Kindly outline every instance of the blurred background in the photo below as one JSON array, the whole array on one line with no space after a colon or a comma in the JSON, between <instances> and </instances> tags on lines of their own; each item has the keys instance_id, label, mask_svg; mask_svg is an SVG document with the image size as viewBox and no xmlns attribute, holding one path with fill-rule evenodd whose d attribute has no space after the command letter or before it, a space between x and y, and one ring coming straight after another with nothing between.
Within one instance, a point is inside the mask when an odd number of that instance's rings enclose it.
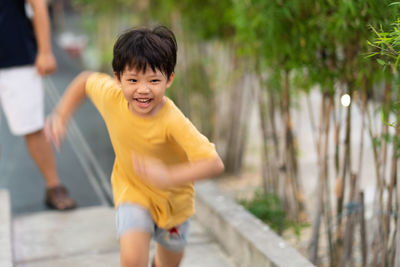
<instances>
[{"instance_id":1,"label":"blurred background","mask_svg":"<svg viewBox=\"0 0 400 267\"><path fill-rule=\"evenodd\" d=\"M400 199L400 189L398 185L399 143L399 77L398 73L400 29L400 6L398 2L382 0L157 0L53 0L48 2L52 20L54 43L69 56L66 60L75 70L88 69L111 73L112 47L118 35L130 27L162 24L171 28L176 35L178 44L178 59L175 82L167 94L208 138L214 142L226 166L226 172L215 180L220 187L269 225L294 247L318 266L393 266L400 257L400 222L398 218ZM111 145L107 141L100 152L95 152L107 177L111 169L113 156ZM86 129L83 134L86 139L96 138L105 127L93 128L86 121L76 123ZM87 205L91 205L95 200L88 199Z\"/></svg>"}]
</instances>

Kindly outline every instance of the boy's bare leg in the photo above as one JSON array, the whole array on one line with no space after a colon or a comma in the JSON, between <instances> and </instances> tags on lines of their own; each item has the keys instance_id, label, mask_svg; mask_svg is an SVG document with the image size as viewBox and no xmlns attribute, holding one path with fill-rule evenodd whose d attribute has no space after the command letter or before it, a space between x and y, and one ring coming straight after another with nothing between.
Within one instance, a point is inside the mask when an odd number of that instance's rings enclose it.
<instances>
[{"instance_id":1,"label":"boy's bare leg","mask_svg":"<svg viewBox=\"0 0 400 267\"><path fill-rule=\"evenodd\" d=\"M50 142L47 142L43 129L36 132L29 134L25 135L25 138L28 150L32 158L38 167L40 171L44 178L47 188L50 188L59 185L60 183L57 172L56 165L55 157Z\"/></svg>"},{"instance_id":2,"label":"boy's bare leg","mask_svg":"<svg viewBox=\"0 0 400 267\"><path fill-rule=\"evenodd\" d=\"M124 234L120 238L120 258L122 267L147 267L149 258L149 247L150 243L151 233L147 232L132 231Z\"/></svg>"},{"instance_id":3,"label":"boy's bare leg","mask_svg":"<svg viewBox=\"0 0 400 267\"><path fill-rule=\"evenodd\" d=\"M156 245L156 246L155 267L178 267L182 259L184 254L183 250L179 252L168 250L161 245L157 244Z\"/></svg>"}]
</instances>

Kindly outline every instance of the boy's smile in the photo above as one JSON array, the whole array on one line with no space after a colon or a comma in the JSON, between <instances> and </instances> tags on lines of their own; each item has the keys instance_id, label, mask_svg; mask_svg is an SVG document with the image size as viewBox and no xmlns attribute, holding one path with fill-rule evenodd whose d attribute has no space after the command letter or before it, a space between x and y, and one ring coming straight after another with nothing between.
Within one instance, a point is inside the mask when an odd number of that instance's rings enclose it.
<instances>
[{"instance_id":1,"label":"boy's smile","mask_svg":"<svg viewBox=\"0 0 400 267\"><path fill-rule=\"evenodd\" d=\"M148 66L144 72L133 69L126 68L124 72L121 73L120 79L114 74L115 78L119 83L121 87L125 98L128 102L130 112L136 115L146 117L156 115L165 103L164 92L172 83L174 77L173 73L169 79L164 74L157 69L155 72Z\"/></svg>"}]
</instances>

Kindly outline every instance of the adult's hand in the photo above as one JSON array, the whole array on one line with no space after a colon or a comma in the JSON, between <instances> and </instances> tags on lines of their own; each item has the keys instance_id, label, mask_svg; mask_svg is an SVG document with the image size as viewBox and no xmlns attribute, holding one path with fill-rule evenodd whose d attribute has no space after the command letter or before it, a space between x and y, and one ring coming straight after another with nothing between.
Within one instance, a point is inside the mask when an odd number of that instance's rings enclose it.
<instances>
[{"instance_id":1,"label":"adult's hand","mask_svg":"<svg viewBox=\"0 0 400 267\"><path fill-rule=\"evenodd\" d=\"M35 66L39 75L43 76L48 75L56 71L57 67L57 65L56 60L54 56L51 52L49 53L41 53L39 52L36 58L35 62Z\"/></svg>"}]
</instances>

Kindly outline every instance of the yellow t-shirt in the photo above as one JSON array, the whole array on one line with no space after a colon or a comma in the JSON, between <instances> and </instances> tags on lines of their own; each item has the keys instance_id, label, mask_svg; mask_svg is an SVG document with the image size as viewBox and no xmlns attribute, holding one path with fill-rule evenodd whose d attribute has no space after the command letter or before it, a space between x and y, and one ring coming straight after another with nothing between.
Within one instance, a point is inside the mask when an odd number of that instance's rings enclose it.
<instances>
[{"instance_id":1,"label":"yellow t-shirt","mask_svg":"<svg viewBox=\"0 0 400 267\"><path fill-rule=\"evenodd\" d=\"M168 229L183 222L194 214L194 190L193 183L166 190L159 189L144 182L135 174L132 161L132 151L139 155L148 156L159 159L168 165L191 162L198 160L215 158L217 155L214 144L210 143L207 138L200 133L168 97L166 103L158 113L151 117L140 117L131 113L128 108L128 103L124 97L121 89L115 80L108 75L94 72L88 79L86 85L86 93L99 111L105 121L116 156L111 177L111 181L113 189L114 202L116 207L122 202L132 202L143 206L149 210L154 220L159 227Z\"/></svg>"}]
</instances>

